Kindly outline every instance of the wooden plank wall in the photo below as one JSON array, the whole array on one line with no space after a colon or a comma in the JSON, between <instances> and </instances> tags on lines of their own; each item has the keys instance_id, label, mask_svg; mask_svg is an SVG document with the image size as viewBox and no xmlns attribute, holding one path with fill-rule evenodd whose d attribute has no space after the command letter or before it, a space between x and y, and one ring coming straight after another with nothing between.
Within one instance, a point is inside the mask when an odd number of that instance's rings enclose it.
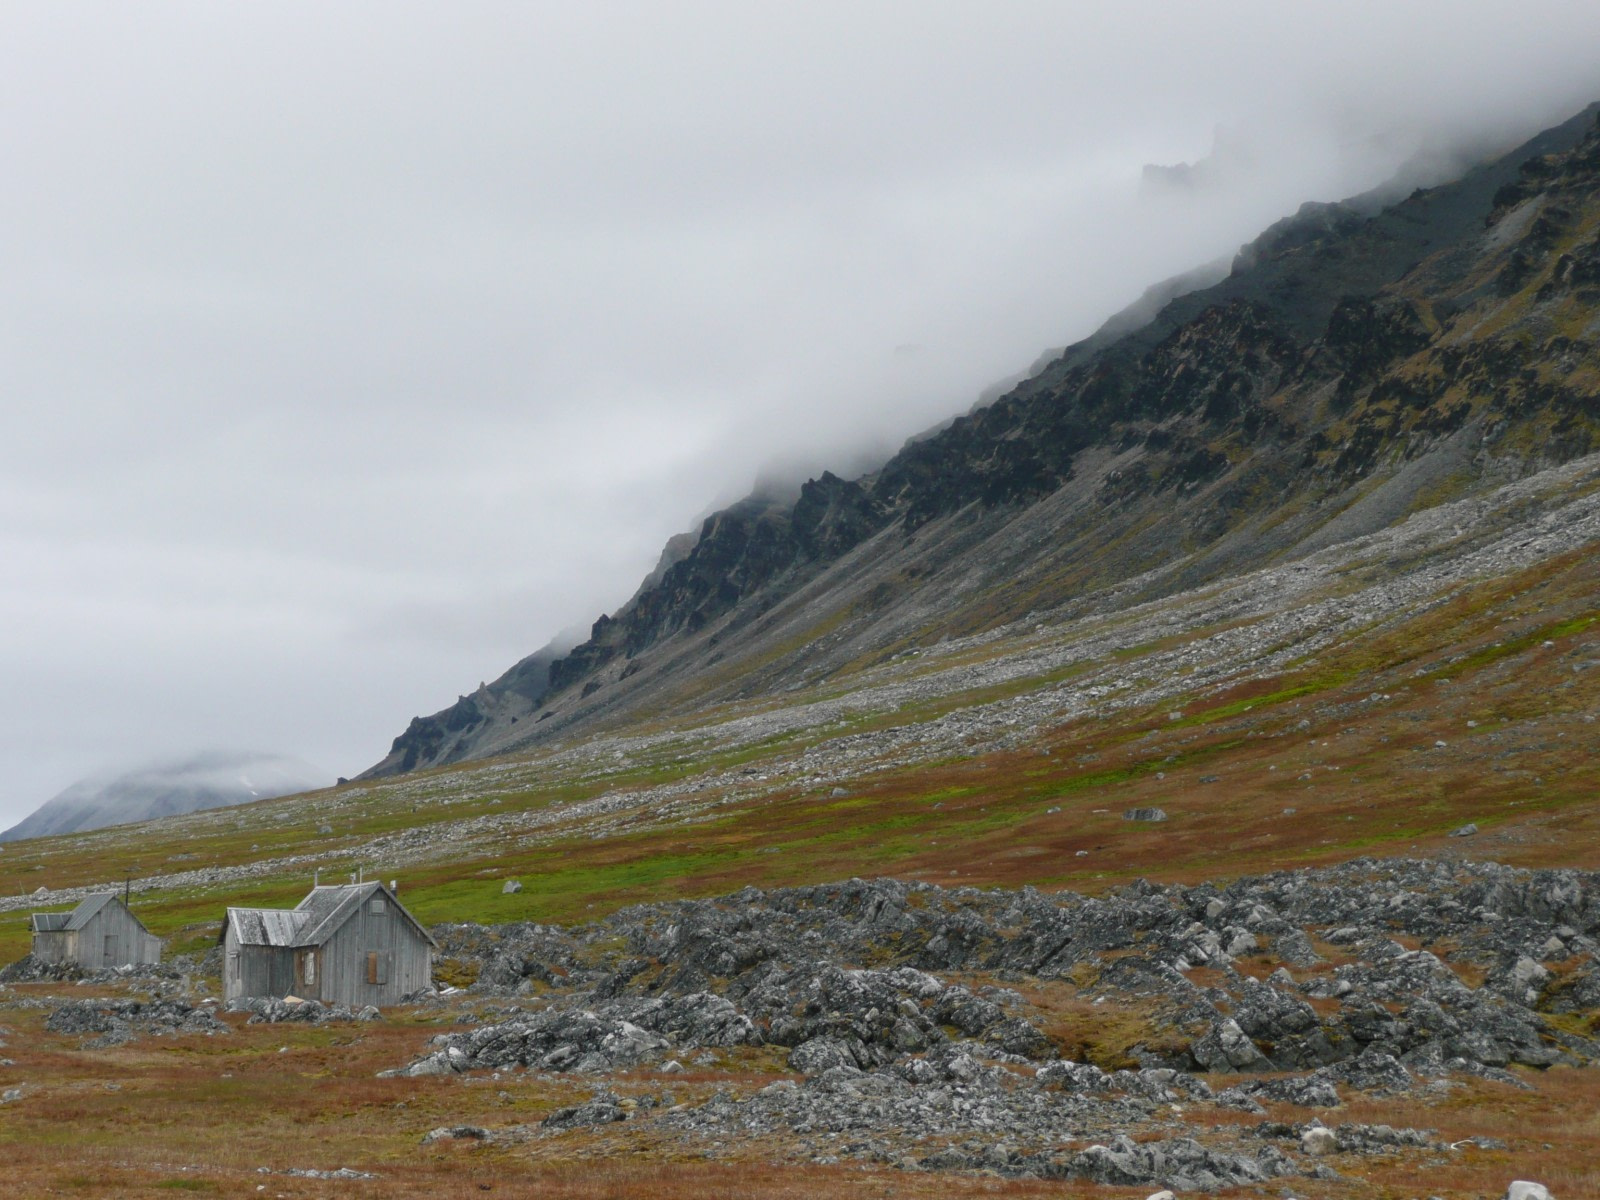
<instances>
[{"instance_id":1,"label":"wooden plank wall","mask_svg":"<svg viewBox=\"0 0 1600 1200\"><path fill-rule=\"evenodd\" d=\"M419 990L431 982L432 948L388 899L383 897L385 912L373 913L369 900L326 942L319 955L320 998L326 1003L358 1007L367 1005L384 1006L395 1004L406 994ZM369 957L373 952L381 955L386 981L376 984L369 982Z\"/></svg>"},{"instance_id":2,"label":"wooden plank wall","mask_svg":"<svg viewBox=\"0 0 1600 1200\"><path fill-rule=\"evenodd\" d=\"M224 1001L247 997L282 997L294 992L294 951L286 948L259 946L240 946L235 943L231 923L224 939Z\"/></svg>"},{"instance_id":3,"label":"wooden plank wall","mask_svg":"<svg viewBox=\"0 0 1600 1200\"><path fill-rule=\"evenodd\" d=\"M32 954L41 961L53 963L67 962L72 952L72 935L64 931L35 932L32 936Z\"/></svg>"},{"instance_id":4,"label":"wooden plank wall","mask_svg":"<svg viewBox=\"0 0 1600 1200\"><path fill-rule=\"evenodd\" d=\"M105 905L77 934L77 961L85 968L92 969L159 961L159 947L154 957L148 957L151 938L138 920L118 901Z\"/></svg>"}]
</instances>

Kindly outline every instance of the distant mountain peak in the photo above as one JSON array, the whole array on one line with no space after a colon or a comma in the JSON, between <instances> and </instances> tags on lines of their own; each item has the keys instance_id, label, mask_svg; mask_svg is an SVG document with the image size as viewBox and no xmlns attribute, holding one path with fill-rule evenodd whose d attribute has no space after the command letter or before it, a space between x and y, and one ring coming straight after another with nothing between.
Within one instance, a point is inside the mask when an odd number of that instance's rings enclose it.
<instances>
[{"instance_id":1,"label":"distant mountain peak","mask_svg":"<svg viewBox=\"0 0 1600 1200\"><path fill-rule=\"evenodd\" d=\"M331 784L330 774L295 758L256 752L208 750L183 758L156 762L126 770L101 772L70 785L16 825L0 833L0 842L75 832L232 805L316 789Z\"/></svg>"}]
</instances>

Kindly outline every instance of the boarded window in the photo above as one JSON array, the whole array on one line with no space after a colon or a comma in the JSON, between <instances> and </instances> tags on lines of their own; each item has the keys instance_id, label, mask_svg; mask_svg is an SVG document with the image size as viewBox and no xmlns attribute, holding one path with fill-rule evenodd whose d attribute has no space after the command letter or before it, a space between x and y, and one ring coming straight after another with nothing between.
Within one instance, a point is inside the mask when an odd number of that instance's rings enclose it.
<instances>
[{"instance_id":1,"label":"boarded window","mask_svg":"<svg viewBox=\"0 0 1600 1200\"><path fill-rule=\"evenodd\" d=\"M374 898L369 903L369 912L380 916L386 912L386 905L384 900Z\"/></svg>"},{"instance_id":2,"label":"boarded window","mask_svg":"<svg viewBox=\"0 0 1600 1200\"><path fill-rule=\"evenodd\" d=\"M367 982L371 985L382 985L389 983L389 955L376 951L369 951L367 955Z\"/></svg>"},{"instance_id":3,"label":"boarded window","mask_svg":"<svg viewBox=\"0 0 1600 1200\"><path fill-rule=\"evenodd\" d=\"M303 983L308 987L316 984L317 955L315 950L307 950L302 953L302 971Z\"/></svg>"}]
</instances>

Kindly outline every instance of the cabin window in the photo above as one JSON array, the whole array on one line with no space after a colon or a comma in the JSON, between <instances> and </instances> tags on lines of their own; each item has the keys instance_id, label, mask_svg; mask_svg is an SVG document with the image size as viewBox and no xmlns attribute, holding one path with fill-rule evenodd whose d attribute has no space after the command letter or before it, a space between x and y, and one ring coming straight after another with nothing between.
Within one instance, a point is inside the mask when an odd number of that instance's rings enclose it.
<instances>
[{"instance_id":1,"label":"cabin window","mask_svg":"<svg viewBox=\"0 0 1600 1200\"><path fill-rule=\"evenodd\" d=\"M304 951L303 960L303 981L305 985L310 986L315 985L316 981L317 955L314 950Z\"/></svg>"},{"instance_id":2,"label":"cabin window","mask_svg":"<svg viewBox=\"0 0 1600 1200\"><path fill-rule=\"evenodd\" d=\"M386 912L386 905L384 899L374 898L369 903L369 912L380 916Z\"/></svg>"},{"instance_id":3,"label":"cabin window","mask_svg":"<svg viewBox=\"0 0 1600 1200\"><path fill-rule=\"evenodd\" d=\"M227 978L235 980L239 978L239 955L236 951L228 953L227 960Z\"/></svg>"},{"instance_id":4,"label":"cabin window","mask_svg":"<svg viewBox=\"0 0 1600 1200\"><path fill-rule=\"evenodd\" d=\"M367 955L367 981L369 985L382 985L389 983L389 955L376 951L369 951Z\"/></svg>"}]
</instances>

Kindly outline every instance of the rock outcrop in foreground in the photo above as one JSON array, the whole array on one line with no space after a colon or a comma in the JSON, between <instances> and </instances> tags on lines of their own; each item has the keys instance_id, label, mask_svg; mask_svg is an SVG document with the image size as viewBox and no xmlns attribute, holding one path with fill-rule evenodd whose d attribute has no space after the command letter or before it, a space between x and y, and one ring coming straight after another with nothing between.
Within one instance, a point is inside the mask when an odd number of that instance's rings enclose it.
<instances>
[{"instance_id":1,"label":"rock outcrop in foreground","mask_svg":"<svg viewBox=\"0 0 1600 1200\"><path fill-rule=\"evenodd\" d=\"M631 1120L702 1153L748 1135L799 1161L865 1160L921 1170L984 1169L1005 1174L1208 1192L1283 1176L1331 1177L1373 1154L1461 1155L1474 1149L1427 1132L1338 1119L1340 1106L1358 1094L1437 1101L1472 1078L1521 1089L1534 1071L1600 1060L1592 1023L1600 1011L1600 876L1574 871L1523 871L1491 864L1362 860L1338 867L1277 873L1220 886L1135 885L1104 897L960 888L875 879L627 909L590 928L445 926L438 929L449 969L477 976L470 990L495 1000L491 1022L437 1036L424 1054L395 1074L444 1075L476 1071L572 1072L596 1077L595 1095L515 1135L542 1138ZM648 1069L669 1075L740 1047L765 1047L788 1073L687 1106L665 1095L619 1098L605 1082L611 1074ZM1266 1119L1268 1103L1306 1110L1301 1120Z\"/></svg>"}]
</instances>

